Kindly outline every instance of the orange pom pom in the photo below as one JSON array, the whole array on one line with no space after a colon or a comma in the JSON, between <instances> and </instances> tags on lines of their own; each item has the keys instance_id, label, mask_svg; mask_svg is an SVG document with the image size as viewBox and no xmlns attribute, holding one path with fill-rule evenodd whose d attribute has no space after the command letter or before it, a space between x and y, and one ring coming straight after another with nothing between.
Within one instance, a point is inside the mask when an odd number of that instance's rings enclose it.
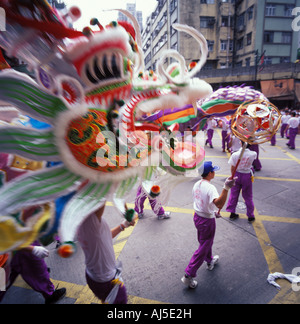
<instances>
[{"instance_id":1,"label":"orange pom pom","mask_svg":"<svg viewBox=\"0 0 300 324\"><path fill-rule=\"evenodd\" d=\"M63 258L69 258L74 255L74 254L76 250L75 244L72 242L66 242L59 247L58 252L59 256Z\"/></svg>"},{"instance_id":2,"label":"orange pom pom","mask_svg":"<svg viewBox=\"0 0 300 324\"><path fill-rule=\"evenodd\" d=\"M156 185L155 185L153 186L152 186L150 194L151 197L155 197L159 196L160 192L160 187Z\"/></svg>"}]
</instances>

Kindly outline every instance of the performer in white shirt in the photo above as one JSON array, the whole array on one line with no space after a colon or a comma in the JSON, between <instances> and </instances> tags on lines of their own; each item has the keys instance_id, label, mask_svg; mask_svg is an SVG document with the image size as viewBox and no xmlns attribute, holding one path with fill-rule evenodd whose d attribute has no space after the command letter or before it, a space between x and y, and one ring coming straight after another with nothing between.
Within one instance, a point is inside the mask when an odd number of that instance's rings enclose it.
<instances>
[{"instance_id":1,"label":"performer in white shirt","mask_svg":"<svg viewBox=\"0 0 300 324\"><path fill-rule=\"evenodd\" d=\"M230 126L229 122L226 118L222 118L222 148L224 153L227 145L227 151L230 152L229 146L230 142Z\"/></svg>"},{"instance_id":2,"label":"performer in white shirt","mask_svg":"<svg viewBox=\"0 0 300 324\"><path fill-rule=\"evenodd\" d=\"M78 234L78 240L82 248L85 255L86 271L86 278L89 287L93 292L103 303L118 304L127 304L127 295L125 287L121 277L121 269L117 265L113 245L113 238L115 237L127 228L127 227L135 225L135 220L130 223L125 220L122 224L111 230L110 229L106 221L102 216L104 212L106 200L99 203L99 209L88 217L83 223L79 229Z\"/></svg>"},{"instance_id":3,"label":"performer in white shirt","mask_svg":"<svg viewBox=\"0 0 300 324\"><path fill-rule=\"evenodd\" d=\"M221 195L220 196L215 186L211 182L215 176L215 172L221 168L214 166L212 162L204 162L204 168L201 172L203 179L199 181L194 185L193 190L194 210L195 208L194 220L195 226L198 232L199 247L194 254L190 262L185 271L185 276L180 280L187 286L193 289L197 287L197 282L195 279L198 270L205 261L207 264L207 269L211 271L218 262L219 260L219 256L212 256L212 250L216 229L216 215L223 207L226 203L228 192L235 184L235 179L228 178L225 182Z\"/></svg>"},{"instance_id":4,"label":"performer in white shirt","mask_svg":"<svg viewBox=\"0 0 300 324\"><path fill-rule=\"evenodd\" d=\"M207 139L205 145L209 144L211 149L213 147L212 141L214 133L214 128L216 128L217 124L213 117L210 117L207 121Z\"/></svg>"},{"instance_id":5,"label":"performer in white shirt","mask_svg":"<svg viewBox=\"0 0 300 324\"><path fill-rule=\"evenodd\" d=\"M257 153L247 148L245 151L237 170L236 174L237 178L235 185L231 191L226 210L231 213L230 219L236 219L240 216L236 213L236 209L239 197L241 190L247 209L248 222L253 222L255 219L254 210L252 182L252 170L251 170L253 162L257 157ZM231 166L232 173L236 166L240 157L243 148L233 154L232 155L228 162Z\"/></svg>"},{"instance_id":6,"label":"performer in white shirt","mask_svg":"<svg viewBox=\"0 0 300 324\"><path fill-rule=\"evenodd\" d=\"M286 112L283 116L282 114L282 120L281 133L281 137L284 138L287 133L288 122L291 117L289 113L290 112Z\"/></svg>"},{"instance_id":7,"label":"performer in white shirt","mask_svg":"<svg viewBox=\"0 0 300 324\"><path fill-rule=\"evenodd\" d=\"M288 145L290 149L295 150L296 146L295 145L295 140L298 133L299 121L300 120L296 117L296 113L294 112L293 112L291 117L288 122L289 138L289 142L287 143L287 147Z\"/></svg>"}]
</instances>

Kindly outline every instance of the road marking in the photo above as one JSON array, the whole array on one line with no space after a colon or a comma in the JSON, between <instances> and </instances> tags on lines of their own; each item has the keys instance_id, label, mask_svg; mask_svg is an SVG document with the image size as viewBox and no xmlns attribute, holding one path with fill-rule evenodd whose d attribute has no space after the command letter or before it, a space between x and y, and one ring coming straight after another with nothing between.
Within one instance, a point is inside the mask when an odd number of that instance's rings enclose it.
<instances>
[{"instance_id":1,"label":"road marking","mask_svg":"<svg viewBox=\"0 0 300 324\"><path fill-rule=\"evenodd\" d=\"M275 297L269 304L300 304L300 296L299 292L294 292L291 288L291 283L286 280L280 279L276 281L281 287L281 289L277 295Z\"/></svg>"},{"instance_id":2,"label":"road marking","mask_svg":"<svg viewBox=\"0 0 300 324\"><path fill-rule=\"evenodd\" d=\"M67 289L66 297L76 300L74 304L102 304L99 299L95 296L88 286L80 285L57 280L50 279L55 286L63 287ZM129 295L128 298L128 304L167 304L162 302L157 301ZM32 290L30 286L26 284L20 276L14 284L15 287Z\"/></svg>"},{"instance_id":3,"label":"road marking","mask_svg":"<svg viewBox=\"0 0 300 324\"><path fill-rule=\"evenodd\" d=\"M255 176L254 179L259 180L273 181L286 182L300 182L300 179L293 179L281 178L277 178L265 177ZM218 174L214 175L219 178L227 178L231 175Z\"/></svg>"},{"instance_id":4,"label":"road marking","mask_svg":"<svg viewBox=\"0 0 300 324\"><path fill-rule=\"evenodd\" d=\"M283 148L279 146L275 146L278 148L291 159L298 163L299 165L300 163L300 159L297 158L292 154L288 152Z\"/></svg>"},{"instance_id":5,"label":"road marking","mask_svg":"<svg viewBox=\"0 0 300 324\"><path fill-rule=\"evenodd\" d=\"M296 224L300 224L300 219L298 218L282 217L263 215L259 216L262 221L272 222L289 223ZM194 215L195 212L194 209L185 208L173 207L166 207L164 208L167 212L168 211L181 214L185 214ZM230 214L230 213L221 211L223 217L229 218ZM150 205L146 204L145 205L144 209L148 210L152 210ZM107 202L107 206L112 207L113 207L113 203L111 202ZM128 204L129 209L130 208L134 208L134 204ZM241 217L247 219L247 215L240 214Z\"/></svg>"},{"instance_id":6,"label":"road marking","mask_svg":"<svg viewBox=\"0 0 300 324\"><path fill-rule=\"evenodd\" d=\"M255 217L256 219L254 223L252 224L259 242L266 260L270 273L279 272L284 273L283 267L282 266L277 255L276 251L272 245L272 243L266 230L261 219L261 218L256 209L255 210Z\"/></svg>"},{"instance_id":7,"label":"road marking","mask_svg":"<svg viewBox=\"0 0 300 324\"><path fill-rule=\"evenodd\" d=\"M280 272L284 273L283 269L276 252L268 235L262 221L300 224L300 219L261 215L255 210L256 221L252 224L269 268L270 272ZM85 286L51 279L51 280L55 286L65 287L67 290L67 297L75 300L75 304L102 304L94 295L87 285ZM282 289L270 303L274 304L285 303L296 303L300 302L300 296L292 292L291 284L286 284L283 279L279 284L282 286ZM130 227L119 235L115 242L115 247L116 258L118 258L125 246L135 227ZM135 296L128 296L128 304L165 304L162 302L143 298ZM166 211L171 211L175 213L193 215L194 209L171 207L166 207ZM21 278L15 282L14 286L22 288L31 289ZM222 217L229 218L230 213L222 212ZM247 219L247 215L240 214L241 219ZM111 207L113 206L113 202L107 202L107 206ZM128 204L129 208L133 208L134 204ZM151 206L145 206L145 209L151 209Z\"/></svg>"},{"instance_id":8,"label":"road marking","mask_svg":"<svg viewBox=\"0 0 300 324\"><path fill-rule=\"evenodd\" d=\"M264 157L260 157L260 160L267 160L284 161L295 161L295 159L291 158L272 158ZM230 157L230 153L226 153L229 154L229 156L227 154L226 157L224 154L223 156L217 155L215 156L211 155L207 155L206 158L209 159L218 159L216 158L223 159L229 159L227 158Z\"/></svg>"},{"instance_id":9,"label":"road marking","mask_svg":"<svg viewBox=\"0 0 300 324\"><path fill-rule=\"evenodd\" d=\"M115 240L114 248L116 259L118 259L127 242L129 238L132 234L134 230L134 227L129 227L117 237L116 242ZM138 223L137 221L136 225Z\"/></svg>"},{"instance_id":10,"label":"road marking","mask_svg":"<svg viewBox=\"0 0 300 324\"><path fill-rule=\"evenodd\" d=\"M300 164L300 159L296 158L295 156L288 152L285 152L286 156L287 154L288 156L299 164Z\"/></svg>"}]
</instances>

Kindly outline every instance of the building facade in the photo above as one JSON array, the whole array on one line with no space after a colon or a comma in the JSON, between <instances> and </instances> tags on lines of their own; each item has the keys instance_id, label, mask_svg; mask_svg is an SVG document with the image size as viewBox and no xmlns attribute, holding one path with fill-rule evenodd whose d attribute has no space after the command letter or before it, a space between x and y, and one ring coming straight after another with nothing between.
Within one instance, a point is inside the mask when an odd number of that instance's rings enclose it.
<instances>
[{"instance_id":1,"label":"building facade","mask_svg":"<svg viewBox=\"0 0 300 324\"><path fill-rule=\"evenodd\" d=\"M297 54L299 39L299 33L292 30L292 23L295 18L293 14L293 9L300 6L300 0L287 0L283 1L275 0L249 0L247 1L237 1L236 6L236 24L235 28L236 42L236 52L234 60L237 66L253 66L256 64L263 64L267 65L285 63L295 62L297 58Z\"/></svg>"},{"instance_id":2,"label":"building facade","mask_svg":"<svg viewBox=\"0 0 300 324\"><path fill-rule=\"evenodd\" d=\"M292 23L295 18L293 14L293 9L300 6L300 0L166 0L158 0L156 9L148 19L143 32L143 48L145 55L147 69L155 69L162 50L170 48L178 50L185 58L187 62L198 60L201 54L198 50L198 45L194 43L190 36L183 33L179 33L171 27L175 23L185 24L193 27L202 33L207 40L209 49L209 55L205 69L221 69L239 67L249 67L264 64L276 64L296 61L299 39L299 33L292 30Z\"/></svg>"}]
</instances>

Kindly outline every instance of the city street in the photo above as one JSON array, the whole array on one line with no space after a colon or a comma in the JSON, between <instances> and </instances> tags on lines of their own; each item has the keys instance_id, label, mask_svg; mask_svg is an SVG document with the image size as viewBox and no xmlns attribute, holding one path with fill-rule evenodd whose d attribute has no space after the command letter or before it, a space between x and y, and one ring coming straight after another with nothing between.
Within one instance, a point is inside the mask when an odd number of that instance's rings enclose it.
<instances>
[{"instance_id":1,"label":"city street","mask_svg":"<svg viewBox=\"0 0 300 324\"><path fill-rule=\"evenodd\" d=\"M277 135L277 145L273 147L268 143L262 145L259 150L263 170L255 173L254 197L256 221L250 225L247 220L244 200L240 197L237 212L241 215L237 221L229 221L229 214L223 209L221 219L217 219L217 232L214 247L214 254L220 255L220 261L213 271L207 271L204 264L198 272L198 287L194 290L186 288L181 281L184 271L194 252L198 248L197 235L193 222L192 186L198 179L191 179L175 188L165 209L171 212L171 220L158 221L148 204L146 209L144 219L138 221L136 227L125 230L115 241L116 257L123 263L123 276L129 297L130 304L247 304L300 304L300 292L293 291L291 283L286 280L277 280L282 290L278 290L267 282L268 274L276 272L291 274L300 264L300 198L300 136L297 137L297 150L291 150L286 146L287 140ZM83 252L79 248L75 256L67 260L62 259L57 255L54 244L49 247L51 253L46 262L51 270L50 274L55 286L67 288L67 295L59 304L86 304L99 303L86 284ZM214 150L206 146L206 159L221 167L213 181L220 193L225 180L230 174L230 167L228 163L229 154L221 151L221 132L218 128L214 135ZM31 289L19 278L14 286L8 291L2 304L44 304L43 297ZM117 226L121 220L109 199L104 215L111 227ZM129 207L133 206L134 192Z\"/></svg>"}]
</instances>

